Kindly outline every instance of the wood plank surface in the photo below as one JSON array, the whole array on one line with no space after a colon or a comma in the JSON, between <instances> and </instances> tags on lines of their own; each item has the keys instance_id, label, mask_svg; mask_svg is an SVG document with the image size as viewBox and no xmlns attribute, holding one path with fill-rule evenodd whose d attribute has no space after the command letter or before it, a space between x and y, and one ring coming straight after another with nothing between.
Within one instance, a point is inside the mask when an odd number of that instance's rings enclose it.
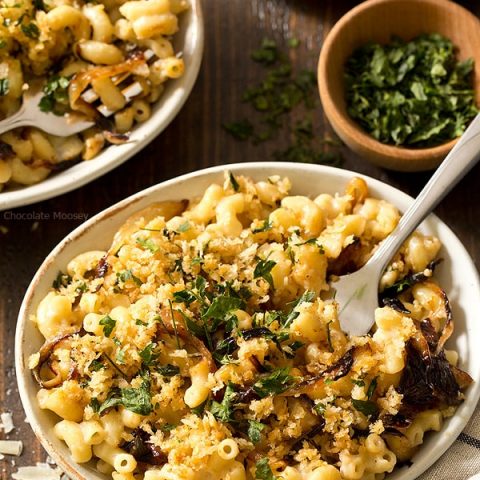
<instances>
[{"instance_id":1,"label":"wood plank surface","mask_svg":"<svg viewBox=\"0 0 480 480\"><path fill-rule=\"evenodd\" d=\"M93 215L129 195L166 179L207 166L237 162L270 160L274 150L286 147L291 140L291 129L274 142L266 142L257 146L247 143L240 143L227 135L221 127L222 123L248 116L249 108L240 101L246 86L256 82L263 72L263 67L251 61L250 52L258 47L264 37L272 38L282 45L290 36L301 40L299 48L288 50L295 67L315 69L322 41L336 20L358 2L347 0L204 0L204 10L206 39L203 65L195 88L179 115L165 131L140 153L112 172L78 190L38 204L0 213L0 270L0 410L13 412L16 429L7 438L24 440L24 454L20 458L0 460L1 480L9 480L18 466L31 465L45 460L45 454L25 420L17 389L14 368L14 338L16 319L24 293L34 273L45 257L63 237L83 221L73 219L76 214ZM480 164L448 195L436 212L460 238L479 267L480 263ZM405 174L389 172L370 165L344 148L344 168L370 175L416 196L431 173ZM321 136L330 131L319 105L314 115ZM480 3L473 0L460 2L479 15ZM44 217L40 220L30 219L33 215ZM289 120L290 127L296 118L292 116ZM6 437L0 431L0 439Z\"/></svg>"}]
</instances>

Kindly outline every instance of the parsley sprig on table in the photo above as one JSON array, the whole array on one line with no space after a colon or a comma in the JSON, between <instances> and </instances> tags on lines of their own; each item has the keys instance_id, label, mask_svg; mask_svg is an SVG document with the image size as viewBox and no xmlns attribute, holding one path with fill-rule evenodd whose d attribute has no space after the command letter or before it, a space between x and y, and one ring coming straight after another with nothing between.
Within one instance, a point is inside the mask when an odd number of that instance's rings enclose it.
<instances>
[{"instance_id":1,"label":"parsley sprig on table","mask_svg":"<svg viewBox=\"0 0 480 480\"><path fill-rule=\"evenodd\" d=\"M337 147L341 143L329 140L317 140L314 131L312 112L316 106L317 90L316 76L312 70L304 69L296 72L286 53L280 50L275 42L266 38L259 49L252 52L251 59L265 67L265 74L260 82L247 88L244 93L242 100L252 108L252 114L248 118L222 124L224 129L238 141L250 141L254 144L259 144L270 140L277 139L290 121L295 125L291 129L291 145L284 150L274 151L273 159L280 161L293 161L311 163L338 164L342 161L338 150L325 148L326 145ZM292 38L288 42L289 48L297 48L301 42ZM302 120L291 120L291 115L301 116Z\"/></svg>"},{"instance_id":2,"label":"parsley sprig on table","mask_svg":"<svg viewBox=\"0 0 480 480\"><path fill-rule=\"evenodd\" d=\"M389 45L369 44L355 51L346 64L345 76L348 113L369 133L376 139L384 143L417 147L433 146L460 136L478 111L475 103L472 79L473 59L457 62L454 46L450 40L438 34L421 35L408 43L396 38Z\"/></svg>"}]
</instances>

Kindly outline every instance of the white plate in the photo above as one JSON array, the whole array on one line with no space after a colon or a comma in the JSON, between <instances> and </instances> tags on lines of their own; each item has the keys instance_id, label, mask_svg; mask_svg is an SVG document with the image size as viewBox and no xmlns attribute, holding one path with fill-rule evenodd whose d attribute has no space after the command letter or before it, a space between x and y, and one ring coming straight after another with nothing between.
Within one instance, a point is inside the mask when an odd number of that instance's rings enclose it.
<instances>
[{"instance_id":1,"label":"white plate","mask_svg":"<svg viewBox=\"0 0 480 480\"><path fill-rule=\"evenodd\" d=\"M142 149L166 128L175 117L187 99L195 83L200 67L203 53L204 39L204 27L200 0L192 0L190 9L180 15L180 29L174 38L175 51L182 51L185 62L185 74L178 79L168 81L164 92L158 102L153 106L151 119L135 127L130 137L130 141L122 145L113 145L108 147L92 160L81 162L57 174L53 174L38 184L0 192L0 211L41 201L63 194L81 186L99 177L120 165Z\"/></svg>"},{"instance_id":2,"label":"white plate","mask_svg":"<svg viewBox=\"0 0 480 480\"><path fill-rule=\"evenodd\" d=\"M54 437L52 430L58 417L39 408L36 401L38 387L26 366L28 356L38 350L43 342L43 338L29 318L49 289L59 270L63 270L70 259L87 250L108 248L115 232L131 214L155 201L189 198L200 195L211 182L223 182L223 170L229 170L236 174L245 174L258 180L274 174L289 177L293 184L293 192L297 194L315 195L323 192L332 193L343 190L347 182L355 173L330 167L302 164L263 162L219 166L192 173L161 183L124 200L95 216L68 235L49 255L36 274L27 292L19 314L16 336L16 369L20 395L31 426L47 451L73 480L106 480L105 476L95 472L91 465L77 465L72 462L65 444ZM475 339L480 337L480 283L474 264L462 244L449 228L435 216L430 216L422 225L421 230L438 236L444 245L441 255L445 260L438 268L437 277L449 296L452 304L455 324L455 333L448 343L451 348L456 348L460 355L460 367L468 372L475 381L466 392L466 399L452 418L446 421L440 433L427 434L425 443L413 458L413 465L409 468L404 467L388 477L389 480L413 480L430 466L445 452L465 426L474 409L480 394L480 349L475 344ZM385 199L404 211L412 201L411 197L379 181L364 176L368 182L372 196Z\"/></svg>"}]
</instances>

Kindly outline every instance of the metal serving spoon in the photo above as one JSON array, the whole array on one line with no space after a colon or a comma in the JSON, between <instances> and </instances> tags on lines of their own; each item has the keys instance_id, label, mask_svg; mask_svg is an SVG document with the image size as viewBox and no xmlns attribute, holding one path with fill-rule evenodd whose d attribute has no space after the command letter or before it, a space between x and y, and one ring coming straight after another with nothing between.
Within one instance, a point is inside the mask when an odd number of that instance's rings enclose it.
<instances>
[{"instance_id":1,"label":"metal serving spoon","mask_svg":"<svg viewBox=\"0 0 480 480\"><path fill-rule=\"evenodd\" d=\"M383 272L393 256L408 237L423 220L480 159L480 114L478 114L468 128L428 182L416 199L403 215L394 231L383 241L375 253L364 266L354 273L343 276L336 282L332 284L336 291L335 299L338 301L340 310L339 315L340 324L343 331L351 335L366 335L374 324L374 311L378 304L379 281Z\"/></svg>"}]
</instances>

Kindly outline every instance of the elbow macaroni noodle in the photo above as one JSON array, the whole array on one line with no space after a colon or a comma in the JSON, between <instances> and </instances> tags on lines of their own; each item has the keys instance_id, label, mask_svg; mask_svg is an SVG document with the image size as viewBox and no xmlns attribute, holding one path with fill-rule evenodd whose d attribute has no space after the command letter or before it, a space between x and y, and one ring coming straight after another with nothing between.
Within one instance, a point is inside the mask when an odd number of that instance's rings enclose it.
<instances>
[{"instance_id":1,"label":"elbow macaroni noodle","mask_svg":"<svg viewBox=\"0 0 480 480\"><path fill-rule=\"evenodd\" d=\"M147 121L151 114L151 105L162 95L165 81L182 76L185 66L180 54L176 54L171 42L178 29L178 16L190 6L188 0L102 0L98 2L63 0L34 1L26 0L20 2L6 1L0 7L0 116L5 117L14 113L20 106L25 89L37 84L49 87L41 107L61 115L67 112L86 115L94 121L103 116L79 96L85 92L95 95L109 112L113 112L112 129L121 134L129 132L134 124ZM51 173L76 160L89 160L96 156L105 145L104 127L99 123L78 135L63 138L45 133L33 127L15 129L0 135L0 141L4 146L0 167L0 190L11 184L29 185L42 181ZM122 89L134 84L142 88L134 92L132 101L128 103ZM150 60L141 53L148 50L156 54Z\"/></svg>"},{"instance_id":2,"label":"elbow macaroni noodle","mask_svg":"<svg viewBox=\"0 0 480 480\"><path fill-rule=\"evenodd\" d=\"M200 200L158 203L132 216L118 232L109 251L88 251L71 260L39 305L34 320L47 343L29 361L41 388L37 395L40 408L50 410L60 417L53 431L68 446L75 463L96 461L98 471L115 480L244 480L280 478L284 480L379 480L413 455L428 431L437 431L462 400L469 376L455 367L458 355L442 348L451 330L451 315L445 293L431 279L440 244L437 239L416 233L402 247L383 277L383 295L408 283L375 313L375 325L367 336L349 338L340 328L331 275L360 267L398 222L399 213L391 204L369 197L366 182L356 178L348 184L344 195L291 196L289 180L276 177L258 183L239 175L233 184L227 174L223 185L211 185ZM427 369L425 351L457 388L453 392L423 391L419 400L417 372ZM168 1L126 2L121 9L128 20L137 21L151 8L166 8ZM171 18L159 13L153 25L135 24L142 33ZM101 32L106 19L100 15L94 27ZM92 15L104 9L96 5L87 7ZM98 31L95 42L105 39Z\"/></svg>"}]
</instances>

